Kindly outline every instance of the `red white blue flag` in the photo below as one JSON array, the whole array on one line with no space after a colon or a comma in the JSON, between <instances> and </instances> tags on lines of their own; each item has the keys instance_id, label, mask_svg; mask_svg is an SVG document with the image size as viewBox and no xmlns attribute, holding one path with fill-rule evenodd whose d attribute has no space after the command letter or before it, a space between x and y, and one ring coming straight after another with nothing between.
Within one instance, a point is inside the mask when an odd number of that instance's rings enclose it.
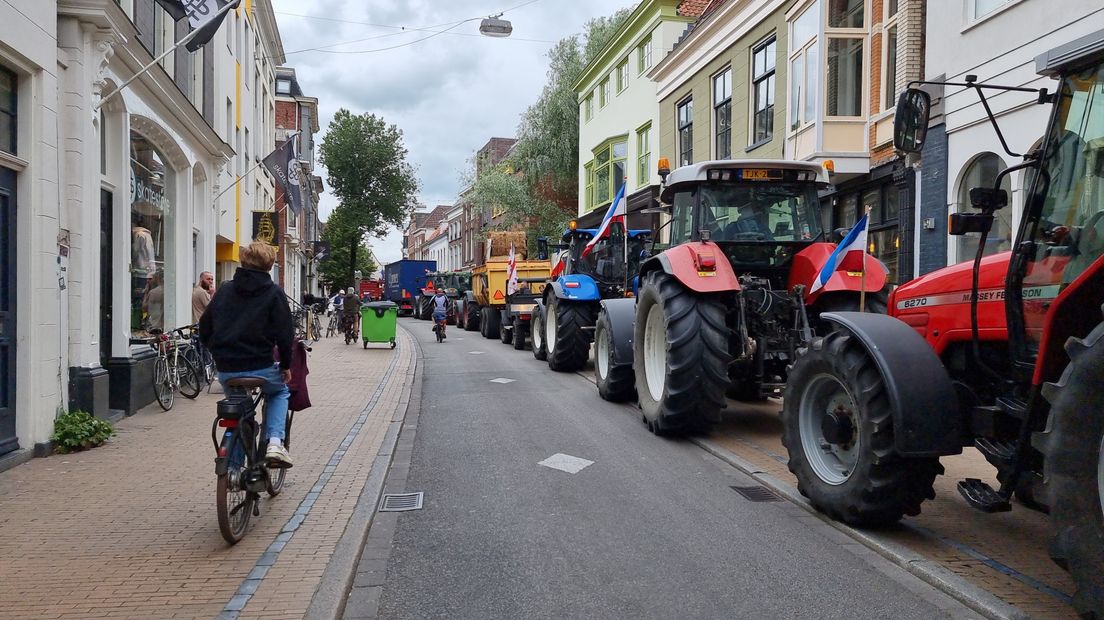
<instances>
[{"instance_id":1,"label":"red white blue flag","mask_svg":"<svg viewBox=\"0 0 1104 620\"><path fill-rule=\"evenodd\" d=\"M625 190L628 184L623 182L620 188L606 213L602 222L593 238L587 244L581 252L581 257L586 258L600 239L608 236L612 223L616 221L620 222L624 225L625 217L627 213L627 201L625 195Z\"/></svg>"},{"instance_id":2,"label":"red white blue flag","mask_svg":"<svg viewBox=\"0 0 1104 620\"><path fill-rule=\"evenodd\" d=\"M508 257L507 272L507 294L512 295L517 292L517 272L515 246L512 243L511 245Z\"/></svg>"},{"instance_id":3,"label":"red white blue flag","mask_svg":"<svg viewBox=\"0 0 1104 620\"><path fill-rule=\"evenodd\" d=\"M838 271L853 271L860 272L864 271L868 232L868 214L864 214L862 218L851 229L848 234L839 244L835 250L829 257L821 271L812 284L809 291L811 293L815 292L827 284L834 273Z\"/></svg>"}]
</instances>

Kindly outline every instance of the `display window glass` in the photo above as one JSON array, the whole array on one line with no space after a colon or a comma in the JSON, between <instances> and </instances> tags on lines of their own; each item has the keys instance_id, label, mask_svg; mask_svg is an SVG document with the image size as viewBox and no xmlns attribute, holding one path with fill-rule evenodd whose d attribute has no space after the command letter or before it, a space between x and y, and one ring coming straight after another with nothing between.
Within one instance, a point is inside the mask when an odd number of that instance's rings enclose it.
<instances>
[{"instance_id":1,"label":"display window glass","mask_svg":"<svg viewBox=\"0 0 1104 620\"><path fill-rule=\"evenodd\" d=\"M131 227L130 244L131 301L130 328L132 338L144 338L154 329L165 330L166 271L172 267L165 260L166 240L169 236L168 217L173 208L171 197L172 171L166 164L166 158L149 140L140 134L132 131L130 138L131 175L130 192Z\"/></svg>"}]
</instances>

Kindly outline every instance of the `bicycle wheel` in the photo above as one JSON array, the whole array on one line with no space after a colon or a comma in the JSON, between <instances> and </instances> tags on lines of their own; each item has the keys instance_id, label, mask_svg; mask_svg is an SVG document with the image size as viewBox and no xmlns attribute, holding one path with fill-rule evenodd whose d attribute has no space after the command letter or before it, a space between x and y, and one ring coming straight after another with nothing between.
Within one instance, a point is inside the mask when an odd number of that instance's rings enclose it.
<instances>
[{"instance_id":1,"label":"bicycle wheel","mask_svg":"<svg viewBox=\"0 0 1104 620\"><path fill-rule=\"evenodd\" d=\"M312 331L311 338L314 342L318 342L321 337L321 325L320 320L317 315L314 315L312 319Z\"/></svg>"},{"instance_id":2,"label":"bicycle wheel","mask_svg":"<svg viewBox=\"0 0 1104 620\"><path fill-rule=\"evenodd\" d=\"M201 386L209 382L205 374L202 356L197 348L193 345L189 345L184 348L182 355L193 366L200 381Z\"/></svg>"},{"instance_id":3,"label":"bicycle wheel","mask_svg":"<svg viewBox=\"0 0 1104 620\"><path fill-rule=\"evenodd\" d=\"M172 380L169 370L168 359L165 357L159 357L155 363L154 382L154 389L157 400L162 409L166 411L171 410L175 397Z\"/></svg>"},{"instance_id":4,"label":"bicycle wheel","mask_svg":"<svg viewBox=\"0 0 1104 620\"><path fill-rule=\"evenodd\" d=\"M251 450L245 444L241 431L232 434L227 441L231 442L228 453L227 472L217 476L216 491L216 509L220 533L229 544L236 544L244 535L253 512L253 507L257 497L244 489L244 481L254 462Z\"/></svg>"},{"instance_id":5,"label":"bicycle wheel","mask_svg":"<svg viewBox=\"0 0 1104 620\"><path fill-rule=\"evenodd\" d=\"M272 497L277 496L282 490L287 470L286 468L268 468L268 476L266 480L266 491ZM294 412L289 410L285 424L285 430L284 447L290 451L290 437L293 414Z\"/></svg>"},{"instance_id":6,"label":"bicycle wheel","mask_svg":"<svg viewBox=\"0 0 1104 620\"><path fill-rule=\"evenodd\" d=\"M177 382L181 395L189 399L195 399L199 394L202 388L200 376L196 366L185 356L181 356L177 361Z\"/></svg>"}]
</instances>

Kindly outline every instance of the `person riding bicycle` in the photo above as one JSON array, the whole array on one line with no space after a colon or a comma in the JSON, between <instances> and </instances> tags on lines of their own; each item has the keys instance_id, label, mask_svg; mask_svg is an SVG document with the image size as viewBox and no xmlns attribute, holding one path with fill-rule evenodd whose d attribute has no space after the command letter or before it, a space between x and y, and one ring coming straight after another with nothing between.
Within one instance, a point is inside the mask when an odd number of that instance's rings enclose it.
<instances>
[{"instance_id":1,"label":"person riding bicycle","mask_svg":"<svg viewBox=\"0 0 1104 620\"><path fill-rule=\"evenodd\" d=\"M217 365L219 382L223 385L237 377L260 377L267 382L260 388L265 397L264 421L268 444L265 457L270 467L286 468L292 466L292 460L284 444L285 429L290 393L287 384L291 379L294 326L284 291L268 275L276 258L276 248L260 241L255 241L240 251L240 265L231 281L219 287L199 322L199 338L211 353ZM273 361L273 347L278 351L278 364Z\"/></svg>"},{"instance_id":2,"label":"person riding bicycle","mask_svg":"<svg viewBox=\"0 0 1104 620\"><path fill-rule=\"evenodd\" d=\"M353 287L349 287L342 301L342 330L344 334L356 330L357 322L360 318L360 310L361 302Z\"/></svg>"},{"instance_id":3,"label":"person riding bicycle","mask_svg":"<svg viewBox=\"0 0 1104 620\"><path fill-rule=\"evenodd\" d=\"M433 313L434 329L441 331L442 338L445 337L445 323L450 300L440 288L432 298L431 305Z\"/></svg>"}]
</instances>

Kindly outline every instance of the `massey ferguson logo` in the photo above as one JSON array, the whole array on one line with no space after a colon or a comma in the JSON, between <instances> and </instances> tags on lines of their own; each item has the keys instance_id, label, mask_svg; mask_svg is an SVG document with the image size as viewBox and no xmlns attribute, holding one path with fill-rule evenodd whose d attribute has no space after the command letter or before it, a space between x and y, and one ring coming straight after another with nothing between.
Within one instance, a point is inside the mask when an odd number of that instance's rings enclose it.
<instances>
[{"instance_id":1,"label":"massey ferguson logo","mask_svg":"<svg viewBox=\"0 0 1104 620\"><path fill-rule=\"evenodd\" d=\"M971 300L970 291L898 300L896 306L898 310L904 310L954 304L969 304ZM1032 287L1023 289L1023 296L1024 300L1045 299L1054 299L1060 291L1060 285ZM977 297L979 303L996 302L1004 302L1006 293L1003 289L989 289L979 291Z\"/></svg>"}]
</instances>

